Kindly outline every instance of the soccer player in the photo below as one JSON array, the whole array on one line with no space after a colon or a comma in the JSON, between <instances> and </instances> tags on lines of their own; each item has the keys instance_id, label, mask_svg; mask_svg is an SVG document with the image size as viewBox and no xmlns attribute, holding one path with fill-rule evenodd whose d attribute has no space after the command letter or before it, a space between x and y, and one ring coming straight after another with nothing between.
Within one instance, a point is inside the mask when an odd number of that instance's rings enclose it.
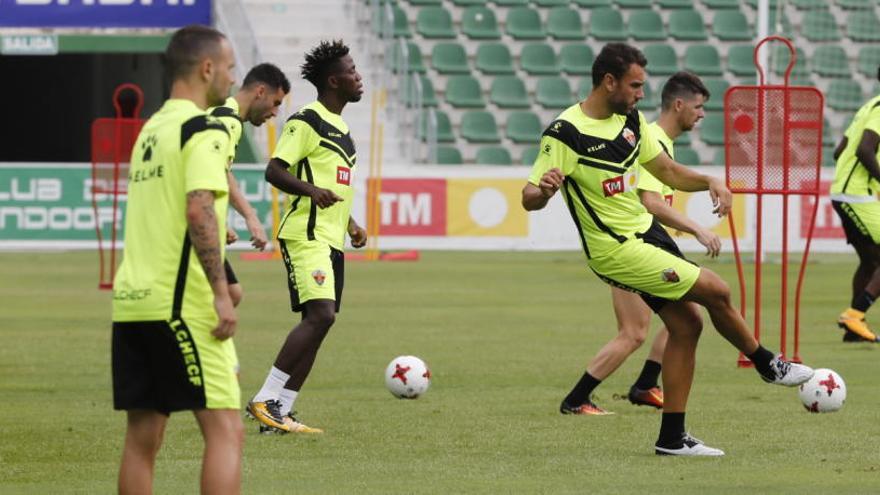
<instances>
[{"instance_id":1,"label":"soccer player","mask_svg":"<svg viewBox=\"0 0 880 495\"><path fill-rule=\"evenodd\" d=\"M880 203L875 195L880 179L880 166L878 162L878 145L880 141L880 94L870 100L857 112L834 153L836 164L835 176L830 192L833 207L841 219L848 243L854 247L859 258L859 264L853 276L851 306L839 316L838 324L844 331L843 342L880 341L865 321L865 314L880 293Z\"/></svg>"},{"instance_id":2,"label":"soccer player","mask_svg":"<svg viewBox=\"0 0 880 495\"><path fill-rule=\"evenodd\" d=\"M238 362L232 338L238 318L230 297L223 265L228 189L226 170L229 135L223 124L205 112L208 107L221 104L232 86L234 58L231 46L223 34L209 27L193 25L178 30L170 40L164 55L171 82L170 98L144 125L133 148L129 176L123 260L114 281L113 302L112 359L114 408L127 411L127 427L118 483L119 493L151 493L154 465L170 412L192 409L205 441L201 475L201 493L239 494L243 429L239 415L240 393L236 373Z\"/></svg>"},{"instance_id":3,"label":"soccer player","mask_svg":"<svg viewBox=\"0 0 880 495\"><path fill-rule=\"evenodd\" d=\"M642 166L663 183L684 191L709 190L718 215L725 215L730 211L731 193L720 179L697 173L675 162L662 151L636 104L643 97L647 60L638 49L623 43L605 45L593 63L592 72L593 89L586 99L566 109L544 132L538 157L522 194L523 207L529 211L541 209L560 188L578 232L590 269L608 284L638 293L662 319L669 333L663 359L664 412L655 451L658 455L723 456L722 450L707 446L687 433L685 426L685 410L694 372L696 348L702 328L699 306L706 307L717 330L738 349L747 355L764 381L780 385L794 386L807 381L814 373L809 367L785 361L760 345L755 339L740 315L731 305L728 287L717 275L684 259L651 236L644 236L654 221L636 194L639 172Z\"/></svg>"},{"instance_id":4,"label":"soccer player","mask_svg":"<svg viewBox=\"0 0 880 495\"><path fill-rule=\"evenodd\" d=\"M346 45L341 41L323 41L308 53L301 68L302 76L317 88L318 100L305 106L288 119L266 172L267 181L291 196L292 202L280 225L278 237L287 273L292 312L302 312L302 319L289 333L262 387L248 404L248 412L261 423L261 432L322 433L320 429L308 427L292 416L292 407L314 363L319 347L333 324L340 308L344 277L344 244L346 231L356 249L366 244L366 232L351 216L353 170L356 159L354 143L341 114L347 104L360 101L363 91L361 79Z\"/></svg>"},{"instance_id":5,"label":"soccer player","mask_svg":"<svg viewBox=\"0 0 880 495\"><path fill-rule=\"evenodd\" d=\"M282 71L273 64L263 63L252 68L246 75L241 87L234 96L228 97L223 105L210 109L210 114L220 120L227 128L230 134L230 142L227 173L229 184L229 203L243 216L251 236L250 240L253 247L263 251L267 243L266 231L256 212L240 190L231 168L242 135L244 122L248 122L257 127L276 115L284 97L290 90L290 83ZM231 297L234 305L238 307L243 295L243 290L227 258L224 262ZM237 241L238 237L233 228L228 227L226 237L227 244Z\"/></svg>"},{"instance_id":6,"label":"soccer player","mask_svg":"<svg viewBox=\"0 0 880 495\"><path fill-rule=\"evenodd\" d=\"M612 286L612 301L618 324L618 335L604 346L589 364L583 376L560 405L560 412L564 414L595 415L613 414L594 404L590 398L594 389L623 363L644 341L650 328L651 310L637 294ZM662 90L661 113L657 121L649 125L653 137L668 156L674 159L673 141L682 134L691 130L704 115L703 104L711 95L700 79L690 72L682 71L670 77ZM641 169L637 192L642 203L650 214L654 215L654 221L644 236L652 238L652 242L683 258L676 244L661 224L692 234L707 248L707 254L714 258L719 253L721 245L718 236L671 207L674 189L658 181L648 170ZM663 392L656 384L661 370L662 357L668 335L664 326L658 331L639 377L628 392L628 398L633 404L651 406L659 409L663 407Z\"/></svg>"}]
</instances>

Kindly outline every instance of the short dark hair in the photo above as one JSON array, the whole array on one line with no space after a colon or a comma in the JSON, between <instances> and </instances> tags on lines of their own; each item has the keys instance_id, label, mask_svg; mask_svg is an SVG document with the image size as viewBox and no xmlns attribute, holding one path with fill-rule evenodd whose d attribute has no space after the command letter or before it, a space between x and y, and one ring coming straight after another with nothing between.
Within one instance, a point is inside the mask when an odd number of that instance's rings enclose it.
<instances>
[{"instance_id":1,"label":"short dark hair","mask_svg":"<svg viewBox=\"0 0 880 495\"><path fill-rule=\"evenodd\" d=\"M344 44L342 40L336 40L330 41L322 40L320 44L307 53L305 58L305 62L301 67L301 71L302 77L310 82L318 89L319 93L325 90L327 82L327 78L331 75L334 68L338 61L349 53L349 47Z\"/></svg>"},{"instance_id":2,"label":"short dark hair","mask_svg":"<svg viewBox=\"0 0 880 495\"><path fill-rule=\"evenodd\" d=\"M610 74L617 79L621 79L632 64L636 64L644 68L647 66L647 60L640 50L632 46L625 43L609 43L604 46L594 61L592 68L592 80L594 89L599 87L605 75Z\"/></svg>"},{"instance_id":3,"label":"short dark hair","mask_svg":"<svg viewBox=\"0 0 880 495\"><path fill-rule=\"evenodd\" d=\"M221 40L225 39L225 35L213 28L202 25L189 25L176 31L171 38L165 50L164 59L169 79L173 81L187 76L198 63L207 55L211 54L217 50L217 46Z\"/></svg>"},{"instance_id":4,"label":"short dark hair","mask_svg":"<svg viewBox=\"0 0 880 495\"><path fill-rule=\"evenodd\" d=\"M243 80L242 87L248 87L252 85L261 83L271 88L276 89L281 88L286 95L290 90L290 83L283 71L273 64L269 63L262 63L252 67Z\"/></svg>"},{"instance_id":5,"label":"short dark hair","mask_svg":"<svg viewBox=\"0 0 880 495\"><path fill-rule=\"evenodd\" d=\"M707 101L710 97L710 93L698 76L691 72L687 71L679 71L672 75L665 84L662 91L661 100L661 108L665 110L669 109L676 99L699 94L703 95Z\"/></svg>"}]
</instances>

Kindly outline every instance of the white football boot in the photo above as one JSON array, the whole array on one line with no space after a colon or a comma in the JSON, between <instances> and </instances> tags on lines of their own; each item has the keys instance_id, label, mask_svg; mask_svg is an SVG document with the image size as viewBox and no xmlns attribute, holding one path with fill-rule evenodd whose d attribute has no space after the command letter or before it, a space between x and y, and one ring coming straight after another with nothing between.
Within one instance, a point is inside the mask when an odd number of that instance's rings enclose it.
<instances>
[{"instance_id":1,"label":"white football boot","mask_svg":"<svg viewBox=\"0 0 880 495\"><path fill-rule=\"evenodd\" d=\"M724 456L724 452L719 449L706 446L701 440L697 439L686 433L680 442L672 445L663 446L655 445L655 452L657 455L680 456L707 456L711 457Z\"/></svg>"},{"instance_id":2,"label":"white football boot","mask_svg":"<svg viewBox=\"0 0 880 495\"><path fill-rule=\"evenodd\" d=\"M777 355L770 363L771 370L773 374L771 378L761 374L762 379L768 383L784 386L793 387L806 382L813 377L814 370L808 366L788 361L782 359L781 355Z\"/></svg>"}]
</instances>

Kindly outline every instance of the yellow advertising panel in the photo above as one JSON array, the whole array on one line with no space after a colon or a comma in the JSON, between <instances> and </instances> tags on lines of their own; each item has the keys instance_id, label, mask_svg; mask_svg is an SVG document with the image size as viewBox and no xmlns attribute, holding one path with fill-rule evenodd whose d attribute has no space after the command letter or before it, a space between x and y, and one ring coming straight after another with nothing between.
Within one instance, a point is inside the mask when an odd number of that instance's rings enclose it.
<instances>
[{"instance_id":1,"label":"yellow advertising panel","mask_svg":"<svg viewBox=\"0 0 880 495\"><path fill-rule=\"evenodd\" d=\"M528 215L521 206L521 193L524 183L523 179L447 179L447 236L487 236L526 237L528 233Z\"/></svg>"},{"instance_id":2,"label":"yellow advertising panel","mask_svg":"<svg viewBox=\"0 0 880 495\"><path fill-rule=\"evenodd\" d=\"M689 193L675 190L673 202L673 207L701 225L710 229L722 239L731 239L728 218L720 218L712 212L713 208L710 196L708 192ZM740 237L745 236L746 220L746 195L740 194L733 194L732 214L736 231ZM669 229L672 236L676 237L689 235L674 229Z\"/></svg>"}]
</instances>

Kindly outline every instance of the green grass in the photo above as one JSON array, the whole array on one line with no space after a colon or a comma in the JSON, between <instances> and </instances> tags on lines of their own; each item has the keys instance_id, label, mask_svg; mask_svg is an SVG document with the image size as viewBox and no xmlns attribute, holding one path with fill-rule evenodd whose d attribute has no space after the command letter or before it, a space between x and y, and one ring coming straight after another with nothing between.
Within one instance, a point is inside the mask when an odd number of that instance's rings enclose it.
<instances>
[{"instance_id":1,"label":"green grass","mask_svg":"<svg viewBox=\"0 0 880 495\"><path fill-rule=\"evenodd\" d=\"M837 414L811 415L803 410L795 391L762 384L753 371L735 368L736 352L707 324L701 343L687 423L692 434L728 452L722 459L659 458L651 450L659 427L660 413L613 399L628 388L640 368L648 347L641 349L596 391L599 403L618 414L599 418L560 416L555 409L589 359L615 332L608 288L586 270L580 253L425 253L417 263L349 263L343 309L296 406L305 421L328 431L323 437L259 436L248 422L243 477L243 493L702 493L876 493L880 482L877 364L880 348L867 344L842 344L833 320L847 304L854 256L826 256L809 266L804 292L802 355L809 364L836 369L846 380L850 396L844 409ZM0 493L113 493L124 427L124 413L112 411L110 376L110 294L96 290L96 254L79 252L0 255L0 337ZM237 338L244 398L257 390L294 318L289 312L281 262L234 262L246 291ZM201 443L195 421L188 413L173 414L156 471L156 493L197 493ZM434 378L430 391L417 401L397 401L384 388L382 373L389 360L400 354L417 354L430 364ZM706 264L737 286L730 261ZM766 327L768 347L778 348L777 329ZM768 288L768 308L779 297ZM776 318L767 310L768 326Z\"/></svg>"}]
</instances>

